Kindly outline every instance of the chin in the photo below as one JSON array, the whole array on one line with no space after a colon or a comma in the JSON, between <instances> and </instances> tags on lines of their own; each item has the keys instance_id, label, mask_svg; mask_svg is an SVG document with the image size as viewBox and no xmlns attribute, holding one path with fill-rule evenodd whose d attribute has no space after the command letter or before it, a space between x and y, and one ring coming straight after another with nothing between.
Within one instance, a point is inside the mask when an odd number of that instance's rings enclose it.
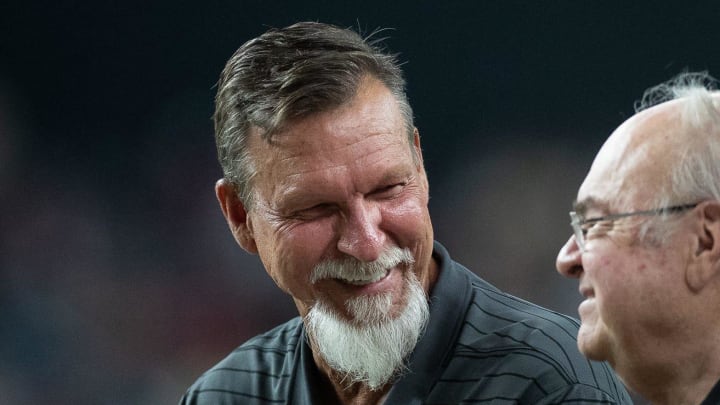
<instances>
[{"instance_id":1,"label":"chin","mask_svg":"<svg viewBox=\"0 0 720 405\"><path fill-rule=\"evenodd\" d=\"M604 344L605 340L595 334L582 333L582 328L578 335L578 339L577 343L579 351L588 359L596 361L609 361L609 354L606 343Z\"/></svg>"},{"instance_id":2,"label":"chin","mask_svg":"<svg viewBox=\"0 0 720 405\"><path fill-rule=\"evenodd\" d=\"M578 342L578 348L581 354L582 354L587 358L590 360L599 361L605 360L600 357L593 349L593 348L580 342Z\"/></svg>"}]
</instances>

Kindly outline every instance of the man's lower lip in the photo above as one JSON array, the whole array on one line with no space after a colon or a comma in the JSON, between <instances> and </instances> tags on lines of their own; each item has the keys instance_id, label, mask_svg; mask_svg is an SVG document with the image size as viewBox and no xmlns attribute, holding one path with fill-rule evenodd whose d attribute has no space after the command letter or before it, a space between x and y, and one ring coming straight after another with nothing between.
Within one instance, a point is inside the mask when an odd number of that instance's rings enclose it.
<instances>
[{"instance_id":1,"label":"man's lower lip","mask_svg":"<svg viewBox=\"0 0 720 405\"><path fill-rule=\"evenodd\" d=\"M594 297L588 297L580 303L578 307L578 312L581 316L583 312L591 311L590 310L592 309L590 307L594 305L595 301Z\"/></svg>"}]
</instances>

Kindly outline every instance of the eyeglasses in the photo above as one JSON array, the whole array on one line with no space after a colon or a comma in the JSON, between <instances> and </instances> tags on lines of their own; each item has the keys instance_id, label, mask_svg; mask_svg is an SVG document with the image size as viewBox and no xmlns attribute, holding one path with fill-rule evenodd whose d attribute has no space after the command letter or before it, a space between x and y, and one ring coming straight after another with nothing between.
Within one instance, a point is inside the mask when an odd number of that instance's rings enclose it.
<instances>
[{"instance_id":1,"label":"eyeglasses","mask_svg":"<svg viewBox=\"0 0 720 405\"><path fill-rule=\"evenodd\" d=\"M580 214L574 211L570 211L571 223L577 244L581 251L585 251L585 238L587 231L591 228L587 225L603 221L610 221L633 216L652 216L683 212L696 207L700 203L689 204L666 207L657 209L615 214L605 216L586 219Z\"/></svg>"}]
</instances>

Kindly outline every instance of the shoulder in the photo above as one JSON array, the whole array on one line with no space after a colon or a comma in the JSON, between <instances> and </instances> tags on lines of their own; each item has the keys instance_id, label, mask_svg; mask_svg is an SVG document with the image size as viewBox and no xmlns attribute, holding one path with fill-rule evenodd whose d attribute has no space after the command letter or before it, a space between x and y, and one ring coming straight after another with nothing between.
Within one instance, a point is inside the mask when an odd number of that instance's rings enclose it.
<instances>
[{"instance_id":1,"label":"shoulder","mask_svg":"<svg viewBox=\"0 0 720 405\"><path fill-rule=\"evenodd\" d=\"M576 339L579 323L576 319L540 306L517 297L500 290L461 265L453 262L455 270L464 273L470 286L470 298L467 307L461 339L468 341L474 341L491 336L509 338L517 343L542 350L560 349L579 355L576 344Z\"/></svg>"},{"instance_id":2,"label":"shoulder","mask_svg":"<svg viewBox=\"0 0 720 405\"><path fill-rule=\"evenodd\" d=\"M503 292L476 276L471 276L472 299L467 309L465 321L456 344L453 361L458 372L464 369L464 379L493 380L496 387L508 387L509 392L520 393L519 386L527 387L522 395L538 399L559 396L559 397L598 401L598 403L624 403L629 397L607 364L589 361L578 352L576 340L579 323L575 319L539 306Z\"/></svg>"},{"instance_id":3,"label":"shoulder","mask_svg":"<svg viewBox=\"0 0 720 405\"><path fill-rule=\"evenodd\" d=\"M284 403L286 398L280 396L286 392L284 388L291 378L295 354L302 335L302 323L298 317L290 321L245 342L199 378L188 390L180 403L184 405L215 404Z\"/></svg>"},{"instance_id":4,"label":"shoulder","mask_svg":"<svg viewBox=\"0 0 720 405\"><path fill-rule=\"evenodd\" d=\"M518 338L531 336L536 338L543 337L545 339L522 339L528 344L542 348L547 348L572 346L573 352L577 352L576 339L579 323L576 319L542 307L501 291L478 277L471 278L472 292L472 299L467 312L466 322L471 325L470 331L476 331L469 335L506 334L511 334Z\"/></svg>"}]
</instances>

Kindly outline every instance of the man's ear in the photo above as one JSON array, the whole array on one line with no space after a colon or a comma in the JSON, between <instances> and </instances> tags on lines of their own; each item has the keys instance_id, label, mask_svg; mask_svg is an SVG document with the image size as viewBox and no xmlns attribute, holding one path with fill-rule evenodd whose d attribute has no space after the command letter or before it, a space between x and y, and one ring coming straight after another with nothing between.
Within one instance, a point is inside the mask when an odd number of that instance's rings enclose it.
<instances>
[{"instance_id":1,"label":"man's ear","mask_svg":"<svg viewBox=\"0 0 720 405\"><path fill-rule=\"evenodd\" d=\"M238 196L237 190L227 179L221 179L216 182L215 189L217 198L224 216L234 237L239 245L245 250L253 254L257 254L257 248L254 237L251 223L244 205Z\"/></svg>"},{"instance_id":2,"label":"man's ear","mask_svg":"<svg viewBox=\"0 0 720 405\"><path fill-rule=\"evenodd\" d=\"M720 276L720 202L716 201L709 201L700 204L698 208L699 212L699 227L696 228L697 246L693 262L688 267L686 274L686 280L691 290L695 292L699 292L708 284Z\"/></svg>"},{"instance_id":3,"label":"man's ear","mask_svg":"<svg viewBox=\"0 0 720 405\"><path fill-rule=\"evenodd\" d=\"M429 184L425 170L424 165L423 157L421 148L419 132L417 128L414 128L413 144L412 146L416 159L416 164L418 172L422 174L423 179L426 190L429 190Z\"/></svg>"},{"instance_id":4,"label":"man's ear","mask_svg":"<svg viewBox=\"0 0 720 405\"><path fill-rule=\"evenodd\" d=\"M413 144L412 146L414 150L415 155L420 165L423 165L423 159L420 141L420 138L418 129L415 126L414 130L413 139Z\"/></svg>"}]
</instances>

